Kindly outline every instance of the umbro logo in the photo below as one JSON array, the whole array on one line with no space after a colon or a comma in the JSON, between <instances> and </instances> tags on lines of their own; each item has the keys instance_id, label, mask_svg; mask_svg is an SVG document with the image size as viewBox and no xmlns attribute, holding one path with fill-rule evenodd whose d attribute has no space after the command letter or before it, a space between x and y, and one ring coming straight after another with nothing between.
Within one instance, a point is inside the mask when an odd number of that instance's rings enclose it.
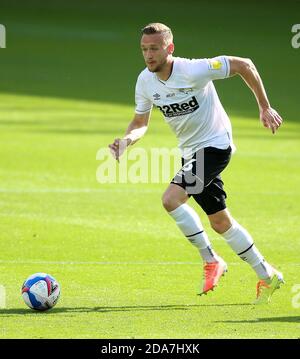
<instances>
[{"instance_id":1,"label":"umbro logo","mask_svg":"<svg viewBox=\"0 0 300 359\"><path fill-rule=\"evenodd\" d=\"M160 94L156 93L153 95L154 100L159 100L161 98Z\"/></svg>"}]
</instances>

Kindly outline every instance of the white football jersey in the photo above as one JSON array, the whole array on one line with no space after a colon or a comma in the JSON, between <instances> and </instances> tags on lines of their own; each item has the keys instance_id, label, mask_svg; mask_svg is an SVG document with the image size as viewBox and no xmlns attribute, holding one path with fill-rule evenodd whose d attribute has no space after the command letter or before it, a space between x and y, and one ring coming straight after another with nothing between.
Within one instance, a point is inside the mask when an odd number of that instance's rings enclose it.
<instances>
[{"instance_id":1,"label":"white football jersey","mask_svg":"<svg viewBox=\"0 0 300 359\"><path fill-rule=\"evenodd\" d=\"M156 74L151 72L146 68L140 73L136 85L135 97L136 105L136 113L141 114L149 112L152 108L153 104L163 113L165 120L176 134L178 141L178 145L184 158L190 158L198 149L210 146L222 149L226 149L230 144L235 149L232 140L232 131L230 121L219 99L212 80L221 79L228 77L230 71L228 58L224 55L210 59L190 59L174 57L172 73L167 81L160 80Z\"/></svg>"}]
</instances>

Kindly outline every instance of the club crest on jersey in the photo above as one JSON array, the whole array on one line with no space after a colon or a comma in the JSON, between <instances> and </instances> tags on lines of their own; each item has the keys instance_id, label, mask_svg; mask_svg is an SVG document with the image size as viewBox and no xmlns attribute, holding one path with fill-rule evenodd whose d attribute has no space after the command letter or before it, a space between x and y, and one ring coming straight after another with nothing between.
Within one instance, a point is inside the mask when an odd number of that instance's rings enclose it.
<instances>
[{"instance_id":1,"label":"club crest on jersey","mask_svg":"<svg viewBox=\"0 0 300 359\"><path fill-rule=\"evenodd\" d=\"M156 93L153 95L154 100L159 100L161 98L160 94Z\"/></svg>"},{"instance_id":2,"label":"club crest on jersey","mask_svg":"<svg viewBox=\"0 0 300 359\"><path fill-rule=\"evenodd\" d=\"M192 92L193 92L193 88L183 88L179 89L179 92L186 94L188 94Z\"/></svg>"},{"instance_id":3,"label":"club crest on jersey","mask_svg":"<svg viewBox=\"0 0 300 359\"><path fill-rule=\"evenodd\" d=\"M199 108L199 104L195 96L193 96L189 101L178 103L173 103L168 105L158 106L157 107L163 114L166 117L173 117L186 115L191 113L195 111Z\"/></svg>"}]
</instances>

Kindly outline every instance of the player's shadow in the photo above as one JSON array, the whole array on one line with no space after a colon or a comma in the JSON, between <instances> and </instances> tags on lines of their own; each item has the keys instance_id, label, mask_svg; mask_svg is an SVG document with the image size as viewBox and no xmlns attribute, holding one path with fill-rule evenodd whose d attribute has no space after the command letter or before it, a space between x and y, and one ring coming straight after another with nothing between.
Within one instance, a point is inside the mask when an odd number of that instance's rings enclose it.
<instances>
[{"instance_id":1,"label":"player's shadow","mask_svg":"<svg viewBox=\"0 0 300 359\"><path fill-rule=\"evenodd\" d=\"M169 310L171 311L175 310L184 311L191 310L199 308L208 307L216 307L239 306L253 306L249 303L230 303L228 304L216 304L182 305L162 305L140 306L116 306L94 307L55 307L50 310L45 312L41 311L33 311L26 308L14 308L0 309L0 316L23 315L29 315L45 313L47 314L66 313L98 313L123 312L146 311L165 311Z\"/></svg>"},{"instance_id":2,"label":"player's shadow","mask_svg":"<svg viewBox=\"0 0 300 359\"><path fill-rule=\"evenodd\" d=\"M251 320L231 320L219 321L215 321L215 323L237 323L235 324L247 323L251 324L264 323L273 322L273 323L277 322L286 323L300 323L300 316L287 316L285 317L273 317L259 318Z\"/></svg>"}]
</instances>

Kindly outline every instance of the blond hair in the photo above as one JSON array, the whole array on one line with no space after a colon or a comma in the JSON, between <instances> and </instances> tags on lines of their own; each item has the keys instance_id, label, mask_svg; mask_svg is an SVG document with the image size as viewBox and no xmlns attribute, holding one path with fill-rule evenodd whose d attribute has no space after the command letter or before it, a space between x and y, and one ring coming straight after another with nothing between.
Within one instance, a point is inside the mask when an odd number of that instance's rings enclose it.
<instances>
[{"instance_id":1,"label":"blond hair","mask_svg":"<svg viewBox=\"0 0 300 359\"><path fill-rule=\"evenodd\" d=\"M151 23L147 25L142 29L142 34L150 35L153 34L161 34L163 37L166 44L168 45L172 43L173 43L173 35L171 29L167 26L161 23Z\"/></svg>"}]
</instances>

